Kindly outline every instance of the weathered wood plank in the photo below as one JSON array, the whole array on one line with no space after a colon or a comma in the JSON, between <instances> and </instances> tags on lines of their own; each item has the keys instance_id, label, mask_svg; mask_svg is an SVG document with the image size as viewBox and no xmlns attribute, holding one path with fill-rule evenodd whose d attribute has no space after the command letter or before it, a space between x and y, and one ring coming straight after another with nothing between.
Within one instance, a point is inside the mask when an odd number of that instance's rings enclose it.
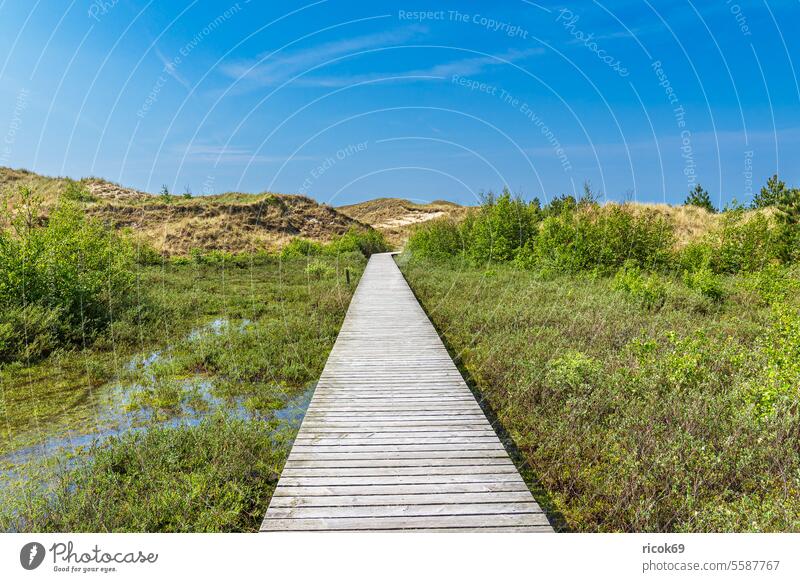
<instances>
[{"instance_id":1,"label":"weathered wood plank","mask_svg":"<svg viewBox=\"0 0 800 582\"><path fill-rule=\"evenodd\" d=\"M389 255L373 255L352 300L262 524L263 531L553 531L460 374L436 332Z\"/></svg>"},{"instance_id":2,"label":"weathered wood plank","mask_svg":"<svg viewBox=\"0 0 800 582\"><path fill-rule=\"evenodd\" d=\"M509 491L507 492L450 493L375 495L343 495L278 497L274 498L272 503L274 507L349 507L397 505L406 505L410 504L421 505L451 503L473 504L478 503L516 503L529 501L529 491Z\"/></svg>"},{"instance_id":3,"label":"weathered wood plank","mask_svg":"<svg viewBox=\"0 0 800 582\"><path fill-rule=\"evenodd\" d=\"M340 506L334 507L309 507L305 506L291 507L275 507L269 518L283 519L368 518L445 516L484 515L532 514L541 513L533 510L531 505L527 500L522 502L490 502L474 504L464 503L424 504L411 503L403 505Z\"/></svg>"},{"instance_id":4,"label":"weathered wood plank","mask_svg":"<svg viewBox=\"0 0 800 582\"><path fill-rule=\"evenodd\" d=\"M357 530L363 531L382 530L410 530L436 528L476 528L496 526L532 526L549 527L549 523L542 513L521 513L486 515L411 516L393 517L341 518L270 518L269 513L265 519L267 523L266 529L274 531L316 531Z\"/></svg>"}]
</instances>

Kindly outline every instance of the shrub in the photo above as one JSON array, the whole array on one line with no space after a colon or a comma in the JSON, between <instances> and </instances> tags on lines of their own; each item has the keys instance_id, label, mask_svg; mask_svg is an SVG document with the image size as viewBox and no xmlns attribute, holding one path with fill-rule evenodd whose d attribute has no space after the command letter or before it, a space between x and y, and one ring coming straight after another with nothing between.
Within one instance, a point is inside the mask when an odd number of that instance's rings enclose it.
<instances>
[{"instance_id":1,"label":"shrub","mask_svg":"<svg viewBox=\"0 0 800 582\"><path fill-rule=\"evenodd\" d=\"M62 195L65 200L76 202L91 202L97 200L88 190L83 183L69 179L67 179L67 183Z\"/></svg>"},{"instance_id":2,"label":"shrub","mask_svg":"<svg viewBox=\"0 0 800 582\"><path fill-rule=\"evenodd\" d=\"M63 323L58 328L59 342L83 341L111 322L113 310L124 307L129 301L133 277L132 268L134 256L132 244L98 222L85 217L80 207L74 202L62 201L50 214L46 222L38 217L38 205L30 191L21 191L22 212L7 213L12 229L0 232L0 305L4 310L18 308L35 322L47 319L46 312L57 311ZM42 310L25 310L32 305L41 306Z\"/></svg>"},{"instance_id":3,"label":"shrub","mask_svg":"<svg viewBox=\"0 0 800 582\"><path fill-rule=\"evenodd\" d=\"M748 217L741 211L732 211L723 215L721 226L708 237L714 250L710 257L710 265L713 270L722 273L737 273L741 271L752 272L766 267L770 262L778 257L779 250L776 241L775 230L768 217L760 213Z\"/></svg>"},{"instance_id":4,"label":"shrub","mask_svg":"<svg viewBox=\"0 0 800 582\"><path fill-rule=\"evenodd\" d=\"M722 300L724 294L721 280L708 266L704 266L695 271L684 271L684 282L688 288L713 301L717 302Z\"/></svg>"},{"instance_id":5,"label":"shrub","mask_svg":"<svg viewBox=\"0 0 800 582\"><path fill-rule=\"evenodd\" d=\"M61 311L57 308L50 308L37 304L29 304L22 307L9 307L0 311L0 362L31 361L39 359L46 356L58 346L59 338L63 333L61 326Z\"/></svg>"},{"instance_id":6,"label":"shrub","mask_svg":"<svg viewBox=\"0 0 800 582\"><path fill-rule=\"evenodd\" d=\"M326 263L316 260L307 265L306 272L311 278L319 280L328 277L333 274L333 270Z\"/></svg>"},{"instance_id":7,"label":"shrub","mask_svg":"<svg viewBox=\"0 0 800 582\"><path fill-rule=\"evenodd\" d=\"M552 394L552 399L559 402L563 402L570 399L589 395L599 381L603 370L602 363L578 351L570 350L560 357L551 360L548 364L545 377L545 383Z\"/></svg>"},{"instance_id":8,"label":"shrub","mask_svg":"<svg viewBox=\"0 0 800 582\"><path fill-rule=\"evenodd\" d=\"M294 238L281 250L281 256L284 258L306 256L311 256L321 254L323 249L322 245L316 242L307 239L299 238Z\"/></svg>"},{"instance_id":9,"label":"shrub","mask_svg":"<svg viewBox=\"0 0 800 582\"><path fill-rule=\"evenodd\" d=\"M635 301L647 309L656 310L662 307L666 299L666 288L657 275L653 274L646 277L636 265L630 263L623 266L617 273L614 280L614 287L625 292Z\"/></svg>"},{"instance_id":10,"label":"shrub","mask_svg":"<svg viewBox=\"0 0 800 582\"><path fill-rule=\"evenodd\" d=\"M165 259L161 254L148 244L142 241L136 241L133 246L134 246L133 250L136 262L140 265L145 266L151 266L162 265Z\"/></svg>"},{"instance_id":11,"label":"shrub","mask_svg":"<svg viewBox=\"0 0 800 582\"><path fill-rule=\"evenodd\" d=\"M771 305L783 301L791 295L796 295L800 290L800 281L790 275L786 268L773 263L761 270L747 275L742 281L742 286L748 291L755 293L764 304Z\"/></svg>"},{"instance_id":12,"label":"shrub","mask_svg":"<svg viewBox=\"0 0 800 582\"><path fill-rule=\"evenodd\" d=\"M773 310L774 324L761 340L761 352L765 358L759 377L753 382L750 392L750 401L757 415L761 417L775 413L777 407L780 402L784 409L795 407L800 396L800 310L785 304L776 304Z\"/></svg>"},{"instance_id":13,"label":"shrub","mask_svg":"<svg viewBox=\"0 0 800 582\"><path fill-rule=\"evenodd\" d=\"M469 242L468 253L475 263L483 263L493 261L503 262L513 260L518 250L526 245L531 238L535 237L540 217L538 207L534 205L525 203L520 197L513 197L506 188L498 198L490 193L486 195L479 212L464 223L464 232Z\"/></svg>"},{"instance_id":14,"label":"shrub","mask_svg":"<svg viewBox=\"0 0 800 582\"><path fill-rule=\"evenodd\" d=\"M759 271L775 261L786 262L790 260L793 236L791 227L779 222L764 213L746 213L742 208L724 213L718 227L698 241L691 242L680 252L679 263L682 268L692 272L706 266L716 273L734 273Z\"/></svg>"},{"instance_id":15,"label":"shrub","mask_svg":"<svg viewBox=\"0 0 800 582\"><path fill-rule=\"evenodd\" d=\"M369 258L372 254L386 252L390 250L382 234L374 229L358 229L352 226L347 232L325 245L324 250L326 253L336 255L351 252L356 252L361 253L364 257Z\"/></svg>"},{"instance_id":16,"label":"shrub","mask_svg":"<svg viewBox=\"0 0 800 582\"><path fill-rule=\"evenodd\" d=\"M678 252L677 261L677 265L684 271L688 271L693 272L701 268L710 266L712 256L715 251L708 239L690 242Z\"/></svg>"},{"instance_id":17,"label":"shrub","mask_svg":"<svg viewBox=\"0 0 800 582\"><path fill-rule=\"evenodd\" d=\"M465 250L465 243L459 223L449 218L440 218L423 223L417 226L412 233L406 245L406 250L413 255L411 256L436 259L445 259L457 256Z\"/></svg>"},{"instance_id":18,"label":"shrub","mask_svg":"<svg viewBox=\"0 0 800 582\"><path fill-rule=\"evenodd\" d=\"M596 268L605 269L621 267L626 261L645 268L659 268L667 265L671 258L674 238L672 226L663 218L648 214L638 215L625 206L611 205L576 211L566 211L557 216L547 217L543 222L538 236L535 241L533 251L538 263L559 270L575 272Z\"/></svg>"}]
</instances>

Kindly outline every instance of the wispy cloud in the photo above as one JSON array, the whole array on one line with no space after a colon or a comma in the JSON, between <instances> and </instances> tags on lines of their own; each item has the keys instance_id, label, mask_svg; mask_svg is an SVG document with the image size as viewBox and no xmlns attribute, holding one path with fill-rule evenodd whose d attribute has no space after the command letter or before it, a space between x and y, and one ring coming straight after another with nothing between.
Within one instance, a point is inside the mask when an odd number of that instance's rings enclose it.
<instances>
[{"instance_id":1,"label":"wispy cloud","mask_svg":"<svg viewBox=\"0 0 800 582\"><path fill-rule=\"evenodd\" d=\"M345 75L314 77L299 79L295 82L298 86L315 87L339 87L382 80L389 80L393 82L422 80L429 79L445 79L456 75L463 76L476 75L493 66L498 66L518 61L530 56L542 54L545 50L541 48L534 48L522 51L513 50L498 55L473 57L452 61L425 68L389 73L369 73L357 75Z\"/></svg>"},{"instance_id":2,"label":"wispy cloud","mask_svg":"<svg viewBox=\"0 0 800 582\"><path fill-rule=\"evenodd\" d=\"M392 31L378 33L325 43L306 49L280 52L270 56L269 52L261 54L255 59L227 63L222 65L221 70L224 74L234 79L245 79L260 85L275 85L316 65L356 52L382 46L389 46L408 41L424 29L415 26Z\"/></svg>"},{"instance_id":3,"label":"wispy cloud","mask_svg":"<svg viewBox=\"0 0 800 582\"><path fill-rule=\"evenodd\" d=\"M180 75L173 61L167 58L156 46L153 50L163 65L163 71L169 75L185 88L191 91L191 85L187 79Z\"/></svg>"},{"instance_id":4,"label":"wispy cloud","mask_svg":"<svg viewBox=\"0 0 800 582\"><path fill-rule=\"evenodd\" d=\"M283 163L290 157L285 155L269 155L257 154L249 149L240 147L192 144L194 145L183 146L176 149L177 153L181 156L185 154L188 159L197 162L221 164L270 163ZM310 156L293 156L291 160L302 161L317 159Z\"/></svg>"},{"instance_id":5,"label":"wispy cloud","mask_svg":"<svg viewBox=\"0 0 800 582\"><path fill-rule=\"evenodd\" d=\"M394 82L446 78L455 75L475 75L492 66L503 65L503 61L515 62L534 55L542 54L545 50L540 47L523 50L511 50L495 56L478 56L459 59L422 68L400 71L334 75L302 75L305 71L332 60L360 51L396 45L410 40L424 29L417 27L410 27L398 30L327 43L305 50L274 55L262 63L258 60L233 62L224 65L221 69L224 74L235 80L257 86L274 86L299 75L293 82L293 86L312 87L340 87L389 79Z\"/></svg>"}]
</instances>

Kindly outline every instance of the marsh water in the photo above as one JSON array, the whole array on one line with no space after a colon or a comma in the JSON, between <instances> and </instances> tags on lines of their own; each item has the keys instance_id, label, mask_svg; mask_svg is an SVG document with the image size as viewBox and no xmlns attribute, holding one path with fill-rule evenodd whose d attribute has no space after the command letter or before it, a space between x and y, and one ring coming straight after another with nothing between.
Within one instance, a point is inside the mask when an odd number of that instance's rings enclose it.
<instances>
[{"instance_id":1,"label":"marsh water","mask_svg":"<svg viewBox=\"0 0 800 582\"><path fill-rule=\"evenodd\" d=\"M299 427L314 391L316 382L290 393L281 407L265 412L254 411L246 406L242 398L222 399L214 393L214 378L198 374L177 380L191 397L167 412L134 406L131 398L142 389L141 384L117 378L97 388L91 389L72 406L64 406L63 413L34 424L33 429L13 434L10 447L5 446L0 461L0 488L24 480L31 474L39 474L27 469L57 460L66 461L68 465L87 457L92 447L100 445L109 438L133 431L141 431L156 426L163 427L199 424L206 417L221 410L232 416L240 418L257 418L276 421L281 429ZM127 374L136 373L146 381L155 379L149 370L168 358L172 345L135 355L124 364L123 369ZM189 332L184 341L197 342L210 335L221 335L231 330L246 331L251 322L246 319L233 323L224 318L219 318ZM26 443L16 447L15 443Z\"/></svg>"}]
</instances>

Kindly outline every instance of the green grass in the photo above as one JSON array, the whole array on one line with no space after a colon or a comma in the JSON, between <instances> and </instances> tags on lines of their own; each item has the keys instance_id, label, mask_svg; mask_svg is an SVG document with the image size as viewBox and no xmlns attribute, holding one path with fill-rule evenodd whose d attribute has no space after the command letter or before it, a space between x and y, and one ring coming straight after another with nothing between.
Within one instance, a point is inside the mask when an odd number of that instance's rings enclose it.
<instances>
[{"instance_id":1,"label":"green grass","mask_svg":"<svg viewBox=\"0 0 800 582\"><path fill-rule=\"evenodd\" d=\"M773 266L766 272L685 282L680 275L643 274L629 266L615 277L593 273L557 276L498 264L478 268L468 260L439 261L402 258L404 273L460 365L513 440L552 504L570 529L578 531L800 531L800 417L797 404L800 375L800 313L798 309L798 272Z\"/></svg>"},{"instance_id":2,"label":"green grass","mask_svg":"<svg viewBox=\"0 0 800 582\"><path fill-rule=\"evenodd\" d=\"M0 518L6 530L43 532L203 532L254 531L258 529L288 453L291 434L273 432L275 428L265 422L236 420L219 415L207 419L196 427L158 428L124 435L93 451L93 456L70 470L62 469L47 496L36 489L28 490L17 500L17 516Z\"/></svg>"},{"instance_id":3,"label":"green grass","mask_svg":"<svg viewBox=\"0 0 800 582\"><path fill-rule=\"evenodd\" d=\"M0 500L0 529L31 531L251 531L265 512L271 489L289 450L285 442L296 430L272 423L270 413L300 394L319 376L366 262L360 252L315 257L264 257L248 266L189 262L137 268L135 286L140 308L122 314L86 348L60 349L42 361L0 365L0 452L6 453L61 437L104 431L97 411L110 408L124 418L133 414L141 432L104 441L71 455L71 463L42 468L6 466L22 472L24 481L5 487ZM165 421L185 422L206 415L212 416L197 426L163 427ZM350 272L351 284L345 282L345 270Z\"/></svg>"},{"instance_id":4,"label":"green grass","mask_svg":"<svg viewBox=\"0 0 800 582\"><path fill-rule=\"evenodd\" d=\"M287 259L272 258L270 262L242 268L197 264L139 267L136 276L137 305L119 317L87 348L60 349L45 360L31 363L17 362L0 367L0 454L91 426L96 421L95 412L116 378L126 384L142 383L141 365L129 370L129 361L139 353L140 359L159 349L164 356L147 372L154 377L151 383L143 382L144 391L177 379L199 376L213 377L219 390L230 396L250 397L273 403L272 408L319 375L366 260L359 254L314 258L313 262L326 264L325 277L308 274L309 259L304 257ZM221 318L232 323L219 333L204 333L195 342L188 339L189 333ZM352 274L350 287L345 282L345 268ZM245 327L238 325L245 319L251 322Z\"/></svg>"}]
</instances>

